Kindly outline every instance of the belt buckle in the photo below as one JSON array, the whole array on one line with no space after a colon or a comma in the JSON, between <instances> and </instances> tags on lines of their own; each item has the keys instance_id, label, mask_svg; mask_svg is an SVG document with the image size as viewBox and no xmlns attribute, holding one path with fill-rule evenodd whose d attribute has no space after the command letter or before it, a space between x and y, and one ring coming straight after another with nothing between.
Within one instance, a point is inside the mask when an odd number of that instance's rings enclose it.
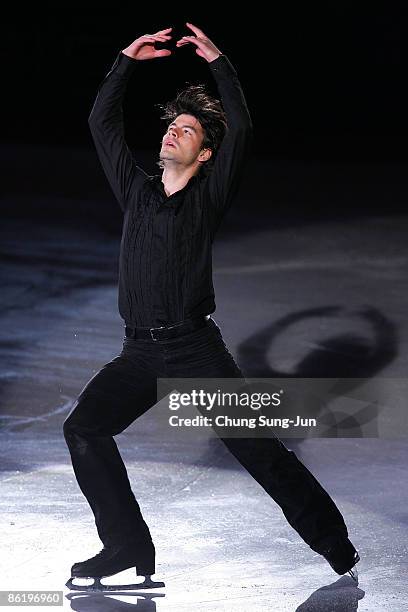
<instances>
[{"instance_id":1,"label":"belt buckle","mask_svg":"<svg viewBox=\"0 0 408 612\"><path fill-rule=\"evenodd\" d=\"M152 335L152 331L163 329L165 328L165 326L161 326L157 328L149 328L150 334L152 339L155 341L159 340L159 338L155 338L153 334Z\"/></svg>"}]
</instances>

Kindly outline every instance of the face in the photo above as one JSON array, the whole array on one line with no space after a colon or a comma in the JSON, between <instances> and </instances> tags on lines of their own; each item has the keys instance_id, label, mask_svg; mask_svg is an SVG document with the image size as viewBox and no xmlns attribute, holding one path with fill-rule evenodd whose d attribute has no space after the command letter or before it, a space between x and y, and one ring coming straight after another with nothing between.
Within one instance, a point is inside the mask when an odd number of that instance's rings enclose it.
<instances>
[{"instance_id":1,"label":"face","mask_svg":"<svg viewBox=\"0 0 408 612\"><path fill-rule=\"evenodd\" d=\"M172 162L186 166L197 165L208 160L211 154L211 149L202 149L202 144L204 136L204 132L200 123L194 116L187 114L180 114L176 118L169 126L163 137L160 155L160 159L168 162Z\"/></svg>"}]
</instances>

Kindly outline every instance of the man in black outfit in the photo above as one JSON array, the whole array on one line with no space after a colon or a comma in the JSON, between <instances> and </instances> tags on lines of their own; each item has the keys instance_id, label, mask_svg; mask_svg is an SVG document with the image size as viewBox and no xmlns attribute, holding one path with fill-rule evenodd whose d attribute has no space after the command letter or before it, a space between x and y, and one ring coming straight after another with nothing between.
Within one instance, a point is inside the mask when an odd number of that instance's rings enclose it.
<instances>
[{"instance_id":1,"label":"man in black outfit","mask_svg":"<svg viewBox=\"0 0 408 612\"><path fill-rule=\"evenodd\" d=\"M169 42L171 28L141 36L119 53L111 69L101 83L89 120L96 149L107 178L124 214L119 267L119 311L125 323L125 336L121 353L103 367L83 388L64 424L64 432L78 484L90 504L103 548L97 555L72 567L71 577L103 577L134 566L138 575L155 574L155 548L147 525L131 489L126 470L113 437L121 432L156 403L156 378L244 378L223 340L220 329L210 315L215 309L211 262L211 248L216 231L236 192L252 138L252 123L237 73L229 60L198 27L186 23L195 35L183 36L176 45L194 44L197 54L205 60L216 82L222 102L209 96L202 85L191 85L164 107L168 126L162 142L159 165L163 170L161 175L148 175L135 162L124 138L122 103L129 78L139 68L139 61L168 56L171 50L155 48L155 43ZM338 574L350 573L360 557L351 542L342 516L331 498L297 457L277 438L258 439L222 438L227 447L280 507L289 523L313 550L323 555Z\"/></svg>"}]
</instances>

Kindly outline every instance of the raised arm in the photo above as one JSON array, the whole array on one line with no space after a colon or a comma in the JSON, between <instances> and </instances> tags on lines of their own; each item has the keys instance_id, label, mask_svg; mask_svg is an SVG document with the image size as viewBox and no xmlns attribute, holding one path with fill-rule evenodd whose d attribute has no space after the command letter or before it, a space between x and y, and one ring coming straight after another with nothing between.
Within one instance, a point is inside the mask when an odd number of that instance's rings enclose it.
<instances>
[{"instance_id":1,"label":"raised arm","mask_svg":"<svg viewBox=\"0 0 408 612\"><path fill-rule=\"evenodd\" d=\"M251 147L253 135L252 123L244 96L236 71L226 56L222 55L208 64L216 81L221 100L227 119L227 132L217 153L212 171L207 179L206 186L215 223L217 227L231 205L239 186L245 164Z\"/></svg>"},{"instance_id":2,"label":"raised arm","mask_svg":"<svg viewBox=\"0 0 408 612\"><path fill-rule=\"evenodd\" d=\"M196 36L184 36L177 43L177 47L190 42L196 45L196 53L206 60L216 82L227 120L227 132L217 153L211 174L206 178L205 187L210 206L210 213L213 219L214 230L218 227L219 223L231 204L240 182L243 168L252 144L253 132L252 122L241 86L235 69L227 57L204 34L199 28L187 22L188 27L193 30Z\"/></svg>"},{"instance_id":3,"label":"raised arm","mask_svg":"<svg viewBox=\"0 0 408 612\"><path fill-rule=\"evenodd\" d=\"M148 175L137 165L125 140L122 104L128 81L131 75L137 67L138 61L170 55L171 51L167 50L155 50L154 45L156 41L164 42L171 38L169 31L173 28L169 28L150 35L144 35L138 38L128 47L119 53L111 69L100 84L96 98L88 120L90 129L100 161L113 192L122 210L125 211L129 202L139 189Z\"/></svg>"}]
</instances>

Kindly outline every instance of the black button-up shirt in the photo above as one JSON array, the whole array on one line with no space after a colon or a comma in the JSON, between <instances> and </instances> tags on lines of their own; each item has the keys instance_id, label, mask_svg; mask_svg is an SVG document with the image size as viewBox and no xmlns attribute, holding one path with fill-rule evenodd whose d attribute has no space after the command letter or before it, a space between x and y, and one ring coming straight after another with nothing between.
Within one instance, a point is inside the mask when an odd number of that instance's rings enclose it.
<instances>
[{"instance_id":1,"label":"black button-up shirt","mask_svg":"<svg viewBox=\"0 0 408 612\"><path fill-rule=\"evenodd\" d=\"M137 69L140 62L120 52L111 69L102 81L89 118L89 125L101 164L124 216L119 262L119 313L128 326L156 327L175 323L196 315L213 313L216 307L212 276L212 244L216 231L236 192L252 138L252 123L236 71L226 56L222 55L207 64L215 79L227 120L228 128L214 161L214 166L209 176L194 175L183 188L167 197L160 175L148 175L137 163L127 145L124 136L122 104L128 80Z\"/></svg>"}]
</instances>

